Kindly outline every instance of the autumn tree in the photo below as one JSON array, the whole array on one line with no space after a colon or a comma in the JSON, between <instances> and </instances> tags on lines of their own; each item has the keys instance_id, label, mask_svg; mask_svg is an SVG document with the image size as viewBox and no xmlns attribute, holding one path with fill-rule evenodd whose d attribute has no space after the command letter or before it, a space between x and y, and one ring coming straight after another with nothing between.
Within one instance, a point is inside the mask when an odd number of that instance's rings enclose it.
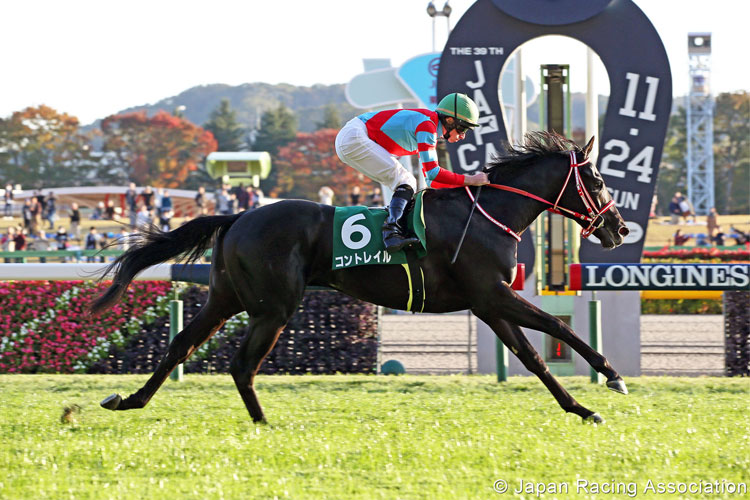
<instances>
[{"instance_id":1,"label":"autumn tree","mask_svg":"<svg viewBox=\"0 0 750 500\"><path fill-rule=\"evenodd\" d=\"M337 129L325 129L310 133L298 133L295 139L279 149L274 165L278 178L276 194L282 197L302 198L317 201L319 188L326 185L332 188L341 201L354 185L358 185L365 191L375 187L374 183L352 168L340 161L335 151L334 143Z\"/></svg>"},{"instance_id":2,"label":"autumn tree","mask_svg":"<svg viewBox=\"0 0 750 500\"><path fill-rule=\"evenodd\" d=\"M77 118L44 105L14 112L8 119L0 119L0 178L31 187L54 187L66 185L79 185L85 183L94 161L91 155L92 150L90 137L80 132Z\"/></svg>"},{"instance_id":3,"label":"autumn tree","mask_svg":"<svg viewBox=\"0 0 750 500\"><path fill-rule=\"evenodd\" d=\"M191 171L196 170L207 155L217 149L216 141L211 133L183 118L161 111L149 118L145 111L141 111L106 117L101 123L101 129L104 136L103 150L110 168L118 168L131 180L139 184L173 188L181 186Z\"/></svg>"},{"instance_id":4,"label":"autumn tree","mask_svg":"<svg viewBox=\"0 0 750 500\"><path fill-rule=\"evenodd\" d=\"M231 108L229 99L222 99L219 106L211 112L209 121L204 124L203 128L211 132L216 140L218 145L218 151L234 152L238 151L242 151L245 146L245 139L246 130L237 120L237 112Z\"/></svg>"}]
</instances>

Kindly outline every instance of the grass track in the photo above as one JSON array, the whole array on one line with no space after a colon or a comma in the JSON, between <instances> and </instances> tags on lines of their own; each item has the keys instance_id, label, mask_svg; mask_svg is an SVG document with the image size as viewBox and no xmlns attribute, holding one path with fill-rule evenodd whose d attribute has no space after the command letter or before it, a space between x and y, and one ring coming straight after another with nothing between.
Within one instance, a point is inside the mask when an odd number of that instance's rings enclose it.
<instances>
[{"instance_id":1,"label":"grass track","mask_svg":"<svg viewBox=\"0 0 750 500\"><path fill-rule=\"evenodd\" d=\"M128 394L144 383L146 376L28 375L1 375L0 380L0 498L94 498L391 499L518 498L493 492L493 481L504 478L515 489L518 480L569 483L569 493L541 498L595 498L575 493L576 478L603 483L636 482L640 498L656 498L642 491L648 480L682 482L723 480L750 483L750 419L748 413L750 382L746 379L701 378L687 379L646 377L626 379L632 394L626 397L590 384L583 377L563 378L563 383L581 403L605 416L606 426L583 425L579 417L564 414L537 379L515 377L500 386L490 376L452 377L406 376L391 378L371 376L259 376L258 391L271 426L252 425L229 376L188 375L182 384L168 381L145 410L113 413L99 408L97 402L114 391ZM76 403L83 408L72 425L59 422L63 406ZM660 495L665 498L703 498L690 495ZM739 498L743 496L714 494L705 498ZM629 498L624 494L597 498Z\"/></svg>"}]
</instances>

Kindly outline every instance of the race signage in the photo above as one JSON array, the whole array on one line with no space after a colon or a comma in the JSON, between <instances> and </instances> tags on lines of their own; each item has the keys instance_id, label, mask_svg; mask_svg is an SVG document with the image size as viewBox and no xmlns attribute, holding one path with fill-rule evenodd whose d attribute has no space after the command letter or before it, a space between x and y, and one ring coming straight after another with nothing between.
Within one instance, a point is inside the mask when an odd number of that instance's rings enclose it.
<instances>
[{"instance_id":1,"label":"race signage","mask_svg":"<svg viewBox=\"0 0 750 500\"><path fill-rule=\"evenodd\" d=\"M389 67L366 72L355 76L345 88L345 96L351 105L363 109L394 105L413 100L412 94L397 77L397 68Z\"/></svg>"},{"instance_id":2,"label":"race signage","mask_svg":"<svg viewBox=\"0 0 750 500\"><path fill-rule=\"evenodd\" d=\"M469 134L466 140L448 147L456 171L468 173L478 171L495 154L500 143L508 139L497 91L501 71L513 51L529 40L546 35L564 35L581 41L593 49L600 57L608 72L611 91L599 145L598 166L621 214L634 236L617 249L605 251L598 244L588 241L581 242L580 259L584 262L639 262L671 108L672 92L671 74L666 52L657 32L643 12L630 0L562 0L555 2L543 0L478 0L461 18L451 33L441 57L438 79L438 97L453 92L463 92L473 98L480 111L480 128Z\"/></svg>"},{"instance_id":3,"label":"race signage","mask_svg":"<svg viewBox=\"0 0 750 500\"><path fill-rule=\"evenodd\" d=\"M571 264L570 269L570 290L735 290L746 291L750 290L750 264Z\"/></svg>"}]
</instances>

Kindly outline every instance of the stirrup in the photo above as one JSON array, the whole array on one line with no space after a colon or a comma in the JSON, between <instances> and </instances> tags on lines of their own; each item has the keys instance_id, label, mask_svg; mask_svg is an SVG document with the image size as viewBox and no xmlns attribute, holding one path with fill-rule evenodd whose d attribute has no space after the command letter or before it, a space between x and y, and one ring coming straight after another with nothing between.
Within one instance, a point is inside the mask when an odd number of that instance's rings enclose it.
<instances>
[{"instance_id":1,"label":"stirrup","mask_svg":"<svg viewBox=\"0 0 750 500\"><path fill-rule=\"evenodd\" d=\"M419 239L417 237L405 235L397 224L387 224L383 229L383 240L386 250L390 253L396 252L401 250L407 246L414 244L419 243Z\"/></svg>"},{"instance_id":2,"label":"stirrup","mask_svg":"<svg viewBox=\"0 0 750 500\"><path fill-rule=\"evenodd\" d=\"M384 242L387 252L392 253L397 252L402 250L406 247L414 244L419 243L419 239L414 237L406 237L393 235L389 238L391 243ZM398 238L397 242L392 240Z\"/></svg>"}]
</instances>

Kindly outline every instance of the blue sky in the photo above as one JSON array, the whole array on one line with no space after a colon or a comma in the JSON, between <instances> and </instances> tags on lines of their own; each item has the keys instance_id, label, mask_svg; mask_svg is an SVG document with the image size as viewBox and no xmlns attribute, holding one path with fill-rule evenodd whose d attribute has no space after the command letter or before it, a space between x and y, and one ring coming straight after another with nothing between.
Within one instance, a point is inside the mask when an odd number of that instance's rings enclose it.
<instances>
[{"instance_id":1,"label":"blue sky","mask_svg":"<svg viewBox=\"0 0 750 500\"><path fill-rule=\"evenodd\" d=\"M390 58L394 66L432 49L432 21L426 13L427 0L344 1L340 0L276 0L150 1L32 0L0 3L0 44L3 48L3 74L0 80L0 116L6 116L27 106L45 104L78 117L84 124L128 107L152 103L197 85L217 83L236 85L249 82L288 83L299 85L345 83L362 71L362 58ZM668 52L673 74L674 95L685 95L688 84L687 32L712 32L712 91L750 90L750 67L746 63L750 46L750 0L634 0L657 28ZM559 37L538 39L524 49L524 69L538 79L538 65L544 63L571 64L573 91L585 89L585 49L581 43ZM452 0L451 24L455 25L473 0ZM435 24L438 49L442 48L447 32L444 17ZM598 92L607 93L606 75L601 75ZM442 8L444 0L435 1L437 8Z\"/></svg>"}]
</instances>

